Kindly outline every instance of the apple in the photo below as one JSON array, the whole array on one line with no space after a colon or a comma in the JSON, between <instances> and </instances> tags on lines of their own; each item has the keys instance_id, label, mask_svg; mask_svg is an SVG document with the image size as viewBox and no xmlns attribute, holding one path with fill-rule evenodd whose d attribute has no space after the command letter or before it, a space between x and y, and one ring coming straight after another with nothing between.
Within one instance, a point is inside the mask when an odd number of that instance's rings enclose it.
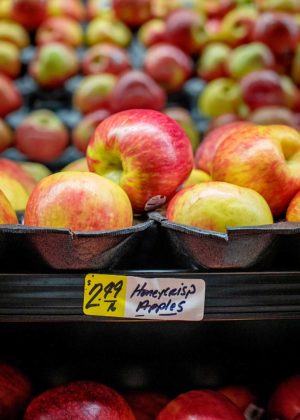
<instances>
[{"instance_id":1,"label":"apple","mask_svg":"<svg viewBox=\"0 0 300 420\"><path fill-rule=\"evenodd\" d=\"M299 222L300 220L300 196L299 191L293 198L290 202L286 213L286 220L290 222Z\"/></svg>"},{"instance_id":2,"label":"apple","mask_svg":"<svg viewBox=\"0 0 300 420\"><path fill-rule=\"evenodd\" d=\"M252 110L264 106L271 106L273 105L284 106L285 100L285 95L280 76L272 70L258 70L250 73L243 77L240 81L241 94L246 105Z\"/></svg>"},{"instance_id":3,"label":"apple","mask_svg":"<svg viewBox=\"0 0 300 420\"><path fill-rule=\"evenodd\" d=\"M245 420L244 416L238 408L229 400L224 396L214 391L208 390L192 390L178 396L166 405L157 417L157 420L174 420L201 419L218 420L222 419L239 420Z\"/></svg>"},{"instance_id":4,"label":"apple","mask_svg":"<svg viewBox=\"0 0 300 420\"><path fill-rule=\"evenodd\" d=\"M25 162L19 162L19 164L28 174L32 176L33 179L37 182L44 178L52 173L48 167L40 163L28 161L23 161Z\"/></svg>"},{"instance_id":5,"label":"apple","mask_svg":"<svg viewBox=\"0 0 300 420\"><path fill-rule=\"evenodd\" d=\"M15 78L19 76L21 69L20 54L19 50L17 46L9 42L0 40L0 72L6 76L11 78Z\"/></svg>"},{"instance_id":6,"label":"apple","mask_svg":"<svg viewBox=\"0 0 300 420\"><path fill-rule=\"evenodd\" d=\"M14 420L20 418L26 405L28 402L31 395L31 384L28 378L16 367L5 362L0 362L0 417L4 420ZM2 207L2 203L7 202L3 199L3 195L0 191L1 201L1 209Z\"/></svg>"},{"instance_id":7,"label":"apple","mask_svg":"<svg viewBox=\"0 0 300 420\"><path fill-rule=\"evenodd\" d=\"M139 26L148 20L152 18L152 2L154 1L148 0L112 0L112 7L118 19L124 22L128 25L134 27Z\"/></svg>"},{"instance_id":8,"label":"apple","mask_svg":"<svg viewBox=\"0 0 300 420\"><path fill-rule=\"evenodd\" d=\"M254 404L258 401L256 396L248 387L240 385L229 385L218 389L218 392L220 392L233 402L244 414L247 409L248 409L250 404Z\"/></svg>"},{"instance_id":9,"label":"apple","mask_svg":"<svg viewBox=\"0 0 300 420\"><path fill-rule=\"evenodd\" d=\"M12 4L12 0L2 0L0 3L0 19L9 19L11 16Z\"/></svg>"},{"instance_id":10,"label":"apple","mask_svg":"<svg viewBox=\"0 0 300 420\"><path fill-rule=\"evenodd\" d=\"M0 173L4 173L13 178L20 183L24 187L28 194L29 193L30 193L34 187L35 187L36 183L35 179L25 170L22 167L18 162L8 159L4 158L0 158Z\"/></svg>"},{"instance_id":11,"label":"apple","mask_svg":"<svg viewBox=\"0 0 300 420\"><path fill-rule=\"evenodd\" d=\"M85 18L85 9L81 1L82 0L69 0L65 1L57 0L47 0L47 12L48 16L65 16L75 20L76 21L83 21Z\"/></svg>"},{"instance_id":12,"label":"apple","mask_svg":"<svg viewBox=\"0 0 300 420\"><path fill-rule=\"evenodd\" d=\"M250 125L250 123L241 121L234 121L234 122L226 124L223 126L217 127L213 129L204 137L195 154L195 166L211 175L212 169L212 164L214 156L218 148L225 138L230 135L236 131L240 133L243 129L247 129Z\"/></svg>"},{"instance_id":13,"label":"apple","mask_svg":"<svg viewBox=\"0 0 300 420\"><path fill-rule=\"evenodd\" d=\"M208 131L212 130L213 129L230 123L239 121L243 121L243 118L240 116L234 113L226 113L224 114L219 115L219 116L212 119L211 119L209 124Z\"/></svg>"},{"instance_id":14,"label":"apple","mask_svg":"<svg viewBox=\"0 0 300 420\"><path fill-rule=\"evenodd\" d=\"M99 17L94 19L87 25L86 34L86 41L89 46L91 46L105 42L111 43L117 45L122 48L126 48L130 43L132 38L132 34L129 28L121 21L114 18L103 18Z\"/></svg>"},{"instance_id":15,"label":"apple","mask_svg":"<svg viewBox=\"0 0 300 420\"><path fill-rule=\"evenodd\" d=\"M75 127L72 131L72 143L77 149L83 153L85 153L90 139L94 132L97 126L106 118L110 115L110 112L104 109L100 109L84 116Z\"/></svg>"},{"instance_id":16,"label":"apple","mask_svg":"<svg viewBox=\"0 0 300 420\"><path fill-rule=\"evenodd\" d=\"M151 47L146 51L143 67L144 71L149 75L168 92L175 92L181 89L186 80L191 77L193 70L193 62L190 57L177 47L164 43L159 44Z\"/></svg>"},{"instance_id":17,"label":"apple","mask_svg":"<svg viewBox=\"0 0 300 420\"><path fill-rule=\"evenodd\" d=\"M266 12L259 15L255 23L253 30L252 39L255 41L261 42L268 46L275 54L280 54L290 50L294 51L298 44L300 36L300 28L291 14L280 12Z\"/></svg>"},{"instance_id":18,"label":"apple","mask_svg":"<svg viewBox=\"0 0 300 420\"><path fill-rule=\"evenodd\" d=\"M273 419L279 418L285 420L295 420L296 416L300 414L300 375L295 375L286 379L277 385L271 396L269 400L267 414L268 412L268 418Z\"/></svg>"},{"instance_id":19,"label":"apple","mask_svg":"<svg viewBox=\"0 0 300 420\"><path fill-rule=\"evenodd\" d=\"M219 78L228 76L227 67L227 63L229 55L231 50L229 46L224 43L218 42L213 42L204 47L197 64L197 73L200 78L206 81L210 81Z\"/></svg>"},{"instance_id":20,"label":"apple","mask_svg":"<svg viewBox=\"0 0 300 420\"><path fill-rule=\"evenodd\" d=\"M260 125L266 125L281 124L290 126L296 128L297 123L293 112L287 108L278 106L265 106L255 110L249 115L248 120L255 124Z\"/></svg>"},{"instance_id":21,"label":"apple","mask_svg":"<svg viewBox=\"0 0 300 420\"><path fill-rule=\"evenodd\" d=\"M66 81L77 73L79 69L79 64L77 56L74 50L70 47L60 43L50 43L40 47L37 52L32 62L30 63L29 72L39 85L45 88L54 88L62 86Z\"/></svg>"},{"instance_id":22,"label":"apple","mask_svg":"<svg viewBox=\"0 0 300 420\"><path fill-rule=\"evenodd\" d=\"M191 187L182 189L173 197L168 205L166 216L171 222L192 226L203 229L220 232L226 232L227 227L264 225L273 223L273 219L271 211L265 199L257 192L249 188L242 187L224 182L219 182L212 181L199 183Z\"/></svg>"},{"instance_id":23,"label":"apple","mask_svg":"<svg viewBox=\"0 0 300 420\"><path fill-rule=\"evenodd\" d=\"M0 75L0 118L2 118L21 107L22 103L22 98L20 93L16 85L7 77L1 74Z\"/></svg>"},{"instance_id":24,"label":"apple","mask_svg":"<svg viewBox=\"0 0 300 420\"><path fill-rule=\"evenodd\" d=\"M200 14L190 9L180 9L174 11L168 15L166 19L165 40L170 43L180 48L188 54L194 54L198 53L205 43L207 39L207 36L205 30L205 20L202 14Z\"/></svg>"},{"instance_id":25,"label":"apple","mask_svg":"<svg viewBox=\"0 0 300 420\"><path fill-rule=\"evenodd\" d=\"M139 108L161 110L166 105L166 95L163 89L147 74L139 70L131 70L122 74L117 81L116 85L111 94L110 103L110 109L115 112L133 108Z\"/></svg>"},{"instance_id":26,"label":"apple","mask_svg":"<svg viewBox=\"0 0 300 420\"><path fill-rule=\"evenodd\" d=\"M166 41L165 40L165 34L166 24L164 20L163 19L155 18L157 19L152 19L142 25L139 29L137 34L139 42L146 48L158 43Z\"/></svg>"},{"instance_id":27,"label":"apple","mask_svg":"<svg viewBox=\"0 0 300 420\"><path fill-rule=\"evenodd\" d=\"M43 45L49 43L56 42L60 42L75 48L81 46L83 39L83 32L81 26L77 22L70 18L62 16L56 17L51 17L44 21L40 26L37 31L36 36L36 42L38 46Z\"/></svg>"},{"instance_id":28,"label":"apple","mask_svg":"<svg viewBox=\"0 0 300 420\"><path fill-rule=\"evenodd\" d=\"M14 143L14 135L11 129L10 128L3 119L0 118L0 152L2 152L13 145Z\"/></svg>"},{"instance_id":29,"label":"apple","mask_svg":"<svg viewBox=\"0 0 300 420\"><path fill-rule=\"evenodd\" d=\"M119 75L124 72L131 68L131 59L127 51L115 45L107 43L102 43L92 47L86 51L83 57L82 62L82 70L85 75L104 73L110 73L115 75Z\"/></svg>"},{"instance_id":30,"label":"apple","mask_svg":"<svg viewBox=\"0 0 300 420\"><path fill-rule=\"evenodd\" d=\"M212 176L213 180L226 182L253 189L258 192L265 198L269 205L274 216L279 216L284 213L290 201L300 187L300 135L297 130L287 126L281 125L257 126L253 125L241 131L236 130L224 139L217 149L214 156L212 164Z\"/></svg>"},{"instance_id":31,"label":"apple","mask_svg":"<svg viewBox=\"0 0 300 420\"><path fill-rule=\"evenodd\" d=\"M285 106L293 110L297 109L297 106L299 106L300 94L300 92L297 86L294 82L289 76L285 75L281 76L281 84L283 89L284 95L284 102Z\"/></svg>"},{"instance_id":32,"label":"apple","mask_svg":"<svg viewBox=\"0 0 300 420\"><path fill-rule=\"evenodd\" d=\"M12 206L12 205L4 193L0 190L0 224L18 224L18 220L16 212ZM2 415L3 405L8 403L2 401L3 399L3 395L1 395L2 380L1 377L1 364L0 367L0 415L2 419L3 417ZM14 409L14 406L10 408ZM4 418L6 418L5 415Z\"/></svg>"},{"instance_id":33,"label":"apple","mask_svg":"<svg viewBox=\"0 0 300 420\"><path fill-rule=\"evenodd\" d=\"M240 79L246 75L256 70L265 69L273 69L275 66L275 60L271 50L265 45L259 42L254 42L248 44L242 45L234 49L228 58L228 72L230 76L236 79Z\"/></svg>"},{"instance_id":34,"label":"apple","mask_svg":"<svg viewBox=\"0 0 300 420\"><path fill-rule=\"evenodd\" d=\"M222 114L227 113L238 113L239 109L242 104L242 99L241 90L239 84L235 81L229 78L219 78L209 82L204 88L199 97L198 102L198 108L201 113L206 116L211 117L216 117Z\"/></svg>"},{"instance_id":35,"label":"apple","mask_svg":"<svg viewBox=\"0 0 300 420\"><path fill-rule=\"evenodd\" d=\"M125 399L113 389L108 386L89 381L75 381L45 391L33 399L26 409L24 420L36 420L49 419L62 420L66 419L87 420L134 420L135 418Z\"/></svg>"},{"instance_id":36,"label":"apple","mask_svg":"<svg viewBox=\"0 0 300 420\"><path fill-rule=\"evenodd\" d=\"M104 120L97 128L88 146L86 155L90 171L95 172L108 178L119 184L127 193L135 212L139 213L151 208L157 207L170 197L189 175L193 167L193 155L190 141L180 126L172 119L166 115L153 110L139 109L132 109L112 115Z\"/></svg>"},{"instance_id":37,"label":"apple","mask_svg":"<svg viewBox=\"0 0 300 420\"><path fill-rule=\"evenodd\" d=\"M188 178L184 182L181 187L181 188L185 188L193 186L200 183L205 182L212 181L212 179L210 175L204 171L199 169L193 169Z\"/></svg>"},{"instance_id":38,"label":"apple","mask_svg":"<svg viewBox=\"0 0 300 420\"><path fill-rule=\"evenodd\" d=\"M197 148L199 143L200 135L191 115L188 110L182 107L176 106L172 106L174 107L169 107L163 110L164 113L175 120L183 129L190 140L194 151Z\"/></svg>"},{"instance_id":39,"label":"apple","mask_svg":"<svg viewBox=\"0 0 300 420\"><path fill-rule=\"evenodd\" d=\"M47 0L13 0L12 5L11 15L12 19L19 23L27 29L32 30L36 29L45 19L47 15Z\"/></svg>"},{"instance_id":40,"label":"apple","mask_svg":"<svg viewBox=\"0 0 300 420\"><path fill-rule=\"evenodd\" d=\"M86 16L88 21L89 21L97 17L107 17L111 18L116 16L112 8L111 1L111 0L106 1L100 0L87 0L86 9Z\"/></svg>"},{"instance_id":41,"label":"apple","mask_svg":"<svg viewBox=\"0 0 300 420\"><path fill-rule=\"evenodd\" d=\"M60 156L67 146L69 141L69 137L67 129L53 111L40 109L40 110L32 111L21 123L16 130L16 148L29 159L42 162L48 162Z\"/></svg>"},{"instance_id":42,"label":"apple","mask_svg":"<svg viewBox=\"0 0 300 420\"><path fill-rule=\"evenodd\" d=\"M25 209L29 196L28 192L27 192L22 184L13 177L4 172L0 168L0 189L5 195L9 201L11 205L15 211L21 211Z\"/></svg>"},{"instance_id":43,"label":"apple","mask_svg":"<svg viewBox=\"0 0 300 420\"><path fill-rule=\"evenodd\" d=\"M134 415L136 419L141 420L151 420L155 419L158 414L164 406L168 403L170 399L162 393L150 391L131 391L124 396L132 410Z\"/></svg>"},{"instance_id":44,"label":"apple","mask_svg":"<svg viewBox=\"0 0 300 420\"><path fill-rule=\"evenodd\" d=\"M36 186L30 195L25 211L24 220L25 225L41 227L58 228L65 228L80 232L97 231L120 229L131 227L133 218L131 204L125 192L115 183L105 178L90 172L68 171L56 173L42 179Z\"/></svg>"},{"instance_id":45,"label":"apple","mask_svg":"<svg viewBox=\"0 0 300 420\"><path fill-rule=\"evenodd\" d=\"M67 171L74 171L85 172L89 172L89 171L86 158L84 157L82 158L76 159L76 160L72 162L67 165L61 170L62 172Z\"/></svg>"},{"instance_id":46,"label":"apple","mask_svg":"<svg viewBox=\"0 0 300 420\"><path fill-rule=\"evenodd\" d=\"M298 85L300 85L300 45L296 47L295 53L293 57L292 65L291 70L291 76L293 81Z\"/></svg>"},{"instance_id":47,"label":"apple","mask_svg":"<svg viewBox=\"0 0 300 420\"><path fill-rule=\"evenodd\" d=\"M15 45L20 49L27 47L30 43L30 39L28 33L22 26L15 22L7 20L0 20L0 40L9 42Z\"/></svg>"},{"instance_id":48,"label":"apple","mask_svg":"<svg viewBox=\"0 0 300 420\"><path fill-rule=\"evenodd\" d=\"M84 114L92 112L100 109L104 109L109 108L110 104L110 100L114 90L117 84L117 77L111 74L107 73L103 73L101 74L90 75L83 78L76 89L73 96L73 101L74 107Z\"/></svg>"},{"instance_id":49,"label":"apple","mask_svg":"<svg viewBox=\"0 0 300 420\"><path fill-rule=\"evenodd\" d=\"M210 18L221 18L225 16L229 11L235 8L236 4L236 0L204 0L203 5L203 10L206 16Z\"/></svg>"}]
</instances>

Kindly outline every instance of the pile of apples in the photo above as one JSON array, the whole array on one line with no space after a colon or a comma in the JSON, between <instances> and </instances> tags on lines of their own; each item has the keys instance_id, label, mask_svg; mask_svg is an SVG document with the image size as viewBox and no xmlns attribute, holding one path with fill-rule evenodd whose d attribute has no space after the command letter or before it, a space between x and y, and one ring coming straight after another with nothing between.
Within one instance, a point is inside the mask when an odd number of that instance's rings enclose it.
<instances>
[{"instance_id":1,"label":"pile of apples","mask_svg":"<svg viewBox=\"0 0 300 420\"><path fill-rule=\"evenodd\" d=\"M120 393L105 384L87 380L79 380L65 383L43 391L33 396L31 380L16 367L5 362L0 362L0 415L3 420L16 420L20 418L27 420L62 420L66 419L73 420L136 420L187 420L191 418L217 420L246 420L266 418L270 420L280 419L295 420L300 418L300 375L291 376L274 385L265 401L261 401L258 395L247 385L229 385L216 389L197 389L188 391L176 396L169 396L158 391L130 390Z\"/></svg>"}]
</instances>

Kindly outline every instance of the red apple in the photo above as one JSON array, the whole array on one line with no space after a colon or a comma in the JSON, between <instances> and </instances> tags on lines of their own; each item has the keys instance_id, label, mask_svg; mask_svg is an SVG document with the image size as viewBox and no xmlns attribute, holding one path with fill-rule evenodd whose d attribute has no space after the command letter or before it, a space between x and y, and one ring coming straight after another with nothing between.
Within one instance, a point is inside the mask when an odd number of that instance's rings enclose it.
<instances>
[{"instance_id":1,"label":"red apple","mask_svg":"<svg viewBox=\"0 0 300 420\"><path fill-rule=\"evenodd\" d=\"M110 230L126 228L132 226L132 210L130 202L125 192L115 183L105 178L89 172L64 171L53 174L42 179L36 186L30 195L25 211L24 222L25 225L54 228L67 228L72 230L81 232Z\"/></svg>"},{"instance_id":2,"label":"red apple","mask_svg":"<svg viewBox=\"0 0 300 420\"><path fill-rule=\"evenodd\" d=\"M32 400L25 413L24 420L40 420L45 419L66 420L135 420L134 415L123 397L114 390L104 385L93 382L83 381L78 381L59 386L44 392Z\"/></svg>"},{"instance_id":3,"label":"red apple","mask_svg":"<svg viewBox=\"0 0 300 420\"><path fill-rule=\"evenodd\" d=\"M9 42L15 45L20 49L27 47L30 43L30 39L28 33L22 26L15 22L7 20L0 20L0 40Z\"/></svg>"},{"instance_id":4,"label":"red apple","mask_svg":"<svg viewBox=\"0 0 300 420\"><path fill-rule=\"evenodd\" d=\"M106 118L110 115L109 111L103 109L101 110L95 111L83 117L73 130L72 133L72 143L77 149L83 153L85 153L89 142L97 126Z\"/></svg>"},{"instance_id":5,"label":"red apple","mask_svg":"<svg viewBox=\"0 0 300 420\"><path fill-rule=\"evenodd\" d=\"M165 31L166 25L164 19L160 19L156 18L158 19L152 19L145 23L141 26L138 32L138 39L143 46L145 47L149 47L155 44L166 41L165 40Z\"/></svg>"},{"instance_id":6,"label":"red apple","mask_svg":"<svg viewBox=\"0 0 300 420\"><path fill-rule=\"evenodd\" d=\"M0 152L1 152L12 146L14 142L14 136L12 131L9 127L5 122L4 120L0 118Z\"/></svg>"},{"instance_id":7,"label":"red apple","mask_svg":"<svg viewBox=\"0 0 300 420\"><path fill-rule=\"evenodd\" d=\"M228 76L227 65L228 59L231 48L224 43L217 42L213 42L204 47L202 53L198 61L197 68L197 73L200 78L206 81L210 81L219 78Z\"/></svg>"},{"instance_id":8,"label":"red apple","mask_svg":"<svg viewBox=\"0 0 300 420\"><path fill-rule=\"evenodd\" d=\"M0 365L0 418L3 420L15 420L20 418L31 394L31 385L29 380L20 370L13 366L3 362Z\"/></svg>"},{"instance_id":9,"label":"red apple","mask_svg":"<svg viewBox=\"0 0 300 420\"><path fill-rule=\"evenodd\" d=\"M152 0L112 0L112 6L115 13L118 18L119 19L124 22L130 26L139 26L148 20L152 18Z\"/></svg>"},{"instance_id":10,"label":"red apple","mask_svg":"<svg viewBox=\"0 0 300 420\"><path fill-rule=\"evenodd\" d=\"M64 125L52 111L46 110L38 110L30 113L21 123L16 130L16 148L28 157L30 159L34 161L48 162L60 156L67 146L69 141L68 131Z\"/></svg>"},{"instance_id":11,"label":"red apple","mask_svg":"<svg viewBox=\"0 0 300 420\"><path fill-rule=\"evenodd\" d=\"M81 21L85 19L85 10L81 0L69 0L65 1L59 0L47 0L47 10L48 16L64 16L68 17L77 21Z\"/></svg>"},{"instance_id":12,"label":"red apple","mask_svg":"<svg viewBox=\"0 0 300 420\"><path fill-rule=\"evenodd\" d=\"M101 109L106 109L110 107L110 101L115 88L117 84L117 77L111 74L107 73L103 73L101 74L97 74L86 76L79 84L77 88L74 93L73 100L74 107L81 111L83 113L89 113Z\"/></svg>"},{"instance_id":13,"label":"red apple","mask_svg":"<svg viewBox=\"0 0 300 420\"><path fill-rule=\"evenodd\" d=\"M240 410L229 400L224 396L216 392L208 390L196 390L194 391L190 391L180 395L169 403L158 415L157 420L185 420L189 419L202 420L218 420L222 419L227 420L244 420L244 417Z\"/></svg>"},{"instance_id":14,"label":"red apple","mask_svg":"<svg viewBox=\"0 0 300 420\"><path fill-rule=\"evenodd\" d=\"M253 125L250 127L242 128L242 131L236 130L224 139L217 149L214 156L212 166L212 176L213 180L226 182L253 189L258 192L265 198L269 205L274 216L279 216L284 213L291 199L300 188L300 135L295 129L282 125L257 126Z\"/></svg>"},{"instance_id":15,"label":"red apple","mask_svg":"<svg viewBox=\"0 0 300 420\"><path fill-rule=\"evenodd\" d=\"M112 92L110 100L110 109L114 112L135 108L140 108L160 110L166 105L166 95L164 91L150 76L139 70L131 70L121 75L117 82L115 87Z\"/></svg>"},{"instance_id":16,"label":"red apple","mask_svg":"<svg viewBox=\"0 0 300 420\"><path fill-rule=\"evenodd\" d=\"M60 43L50 43L40 47L38 50L36 55L30 64L29 71L31 75L37 82L40 86L47 88L53 88L61 86L71 77L77 73L79 69L79 62L75 51L70 47Z\"/></svg>"},{"instance_id":17,"label":"red apple","mask_svg":"<svg viewBox=\"0 0 300 420\"><path fill-rule=\"evenodd\" d=\"M233 402L240 410L244 413L249 406L251 404L255 404L257 400L256 396L248 387L239 385L231 385L233 386L228 385L230 386L226 386L219 389L218 392L220 392Z\"/></svg>"},{"instance_id":18,"label":"red apple","mask_svg":"<svg viewBox=\"0 0 300 420\"><path fill-rule=\"evenodd\" d=\"M294 113L290 110L288 108L276 106L268 106L259 108L254 111L249 115L248 120L255 124L262 125L266 125L281 124L296 128L297 124Z\"/></svg>"},{"instance_id":19,"label":"red apple","mask_svg":"<svg viewBox=\"0 0 300 420\"><path fill-rule=\"evenodd\" d=\"M162 409L170 400L168 397L163 394L157 392L145 391L133 391L126 394L125 398L130 406L137 420L151 420L155 419L158 414Z\"/></svg>"},{"instance_id":20,"label":"red apple","mask_svg":"<svg viewBox=\"0 0 300 420\"><path fill-rule=\"evenodd\" d=\"M66 17L61 17L51 17L46 20L42 23L38 29L36 35L36 42L38 46L43 45L49 43L55 42L59 42L70 46L75 48L81 46L83 39L83 33L81 27L77 22L70 18Z\"/></svg>"},{"instance_id":21,"label":"red apple","mask_svg":"<svg viewBox=\"0 0 300 420\"><path fill-rule=\"evenodd\" d=\"M21 107L22 103L22 98L20 93L16 86L10 79L5 76L0 74L0 118L4 117L11 112L16 110Z\"/></svg>"},{"instance_id":22,"label":"red apple","mask_svg":"<svg viewBox=\"0 0 300 420\"><path fill-rule=\"evenodd\" d=\"M12 11L11 13L12 19L19 23L29 30L36 29L43 21L47 15L47 0L13 0L12 7Z\"/></svg>"},{"instance_id":23,"label":"red apple","mask_svg":"<svg viewBox=\"0 0 300 420\"><path fill-rule=\"evenodd\" d=\"M102 43L91 48L86 51L83 57L82 64L82 69L84 74L86 75L104 73L110 73L116 75L118 75L131 68L131 60L126 50L119 47L115 45L107 43Z\"/></svg>"},{"instance_id":24,"label":"red apple","mask_svg":"<svg viewBox=\"0 0 300 420\"><path fill-rule=\"evenodd\" d=\"M88 25L86 31L86 41L89 46L91 46L105 42L110 43L117 45L122 48L126 48L130 43L132 38L132 34L130 30L123 22L112 17L111 18L107 17L105 18L99 17L92 20Z\"/></svg>"},{"instance_id":25,"label":"red apple","mask_svg":"<svg viewBox=\"0 0 300 420\"><path fill-rule=\"evenodd\" d=\"M280 54L290 50L295 50L296 47L299 41L300 29L292 15L281 12L267 12L259 14L254 26L252 38L255 41L261 42L265 44L276 54Z\"/></svg>"},{"instance_id":26,"label":"red apple","mask_svg":"<svg viewBox=\"0 0 300 420\"><path fill-rule=\"evenodd\" d=\"M172 45L164 43L156 45L149 48L146 52L144 60L144 71L148 74L165 89L169 92L174 92L180 90L186 80L190 78L193 70L193 63L190 57L178 48Z\"/></svg>"},{"instance_id":27,"label":"red apple","mask_svg":"<svg viewBox=\"0 0 300 420\"><path fill-rule=\"evenodd\" d=\"M279 418L283 420L295 420L296 416L300 414L300 375L296 375L288 378L279 384L273 392L270 398L268 405L268 418L276 420L275 419Z\"/></svg>"},{"instance_id":28,"label":"red apple","mask_svg":"<svg viewBox=\"0 0 300 420\"><path fill-rule=\"evenodd\" d=\"M2 190L0 190L0 224L18 224L18 220L16 212L13 207L9 200L6 196ZM1 376L1 364L0 366L0 414L1 418L5 418L7 418L4 414L4 417L3 416L3 412L1 412L6 410L2 407L7 404L7 402L3 401L3 395L1 395L2 388L3 386ZM13 412L16 408L12 406L11 408Z\"/></svg>"},{"instance_id":29,"label":"red apple","mask_svg":"<svg viewBox=\"0 0 300 420\"><path fill-rule=\"evenodd\" d=\"M4 158L0 158L0 173L4 173L18 181L24 188L27 192L28 193L30 193L34 187L35 187L36 183L35 179L24 169L22 167L19 163L9 159Z\"/></svg>"},{"instance_id":30,"label":"red apple","mask_svg":"<svg viewBox=\"0 0 300 420\"><path fill-rule=\"evenodd\" d=\"M87 162L90 170L111 179L116 182L127 192L135 212L142 212L147 209L169 198L184 181L188 176L193 167L193 157L191 143L180 126L172 118L153 110L138 109L117 113L105 119L98 127L87 149Z\"/></svg>"},{"instance_id":31,"label":"red apple","mask_svg":"<svg viewBox=\"0 0 300 420\"><path fill-rule=\"evenodd\" d=\"M0 40L0 72L6 76L11 78L15 78L20 75L21 67L20 54L19 50L17 46L9 42Z\"/></svg>"},{"instance_id":32,"label":"red apple","mask_svg":"<svg viewBox=\"0 0 300 420\"><path fill-rule=\"evenodd\" d=\"M166 19L166 41L180 48L188 54L194 54L199 52L201 48L207 40L207 36L205 32L204 18L201 14L189 9L180 9L170 13Z\"/></svg>"}]
</instances>

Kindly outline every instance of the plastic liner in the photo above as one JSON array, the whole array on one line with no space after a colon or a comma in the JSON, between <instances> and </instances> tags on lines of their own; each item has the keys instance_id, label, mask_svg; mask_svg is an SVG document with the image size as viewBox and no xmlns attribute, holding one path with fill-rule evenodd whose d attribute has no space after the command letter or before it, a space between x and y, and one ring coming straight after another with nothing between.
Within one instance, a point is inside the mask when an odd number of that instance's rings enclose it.
<instances>
[{"instance_id":1,"label":"plastic liner","mask_svg":"<svg viewBox=\"0 0 300 420\"><path fill-rule=\"evenodd\" d=\"M170 222L163 216L158 213L153 213L149 216L161 225L162 230L175 254L175 258L183 260L192 267L215 269L236 269L255 268L259 267L264 269L272 267L285 266L290 269L300 268L300 223L278 222L271 225L248 227L228 228L227 233L220 233L174 223ZM292 250L287 252L286 243L287 239L290 246L292 242Z\"/></svg>"}]
</instances>

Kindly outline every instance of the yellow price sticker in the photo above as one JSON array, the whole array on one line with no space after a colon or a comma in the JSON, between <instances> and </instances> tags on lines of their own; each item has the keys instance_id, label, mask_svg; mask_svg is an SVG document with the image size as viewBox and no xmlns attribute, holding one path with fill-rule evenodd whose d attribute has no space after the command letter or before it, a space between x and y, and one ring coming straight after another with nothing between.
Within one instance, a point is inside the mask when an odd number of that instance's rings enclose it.
<instances>
[{"instance_id":1,"label":"yellow price sticker","mask_svg":"<svg viewBox=\"0 0 300 420\"><path fill-rule=\"evenodd\" d=\"M108 275L98 274L88 274L85 278L83 312L87 315L100 316L119 317L123 318L125 314L126 295L127 283L127 276Z\"/></svg>"}]
</instances>

